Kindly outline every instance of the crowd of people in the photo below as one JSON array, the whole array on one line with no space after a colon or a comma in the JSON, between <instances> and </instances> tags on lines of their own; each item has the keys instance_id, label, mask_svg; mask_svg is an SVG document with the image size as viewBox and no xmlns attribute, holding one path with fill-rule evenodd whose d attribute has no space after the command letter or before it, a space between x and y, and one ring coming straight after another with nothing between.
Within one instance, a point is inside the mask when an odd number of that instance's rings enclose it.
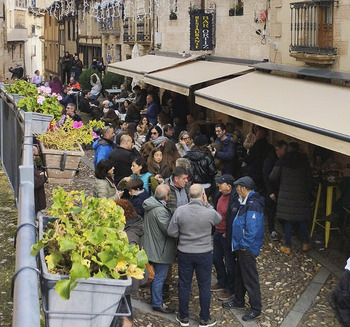
<instances>
[{"instance_id":1,"label":"crowd of people","mask_svg":"<svg viewBox=\"0 0 350 327\"><path fill-rule=\"evenodd\" d=\"M280 141L273 145L268 142L268 129L254 125L244 141L239 132L228 133L226 125L222 123L215 124L215 140L210 138L184 109L185 113L180 109L183 101L180 95L165 91L161 101L155 89L147 90L134 86L134 99L121 105L112 97L103 101L101 116L106 125L100 132L100 137L94 141L96 181L93 195L115 200L127 200L134 210L138 230L143 229L139 244L144 248L155 271L155 276L150 286L152 309L168 315L175 312L174 308L166 307L162 298L167 295L173 265L177 261L179 278L178 288L179 302L176 318L180 326L189 326L189 303L193 273L196 273L200 297L200 326L214 326L217 320L209 313L211 293L216 293L224 308L245 308L245 293L249 296L250 310L241 318L247 322L261 316L262 305L256 259L261 249L264 232L264 212L267 219L271 241L280 239L275 229L276 218L284 223L285 244L281 246L281 252L291 254L291 237L293 224L298 223L301 231L303 251L309 250L308 226L311 216L311 171L306 155L301 152L297 143ZM211 274L213 264L217 275L217 283L211 286Z\"/></svg>"}]
</instances>

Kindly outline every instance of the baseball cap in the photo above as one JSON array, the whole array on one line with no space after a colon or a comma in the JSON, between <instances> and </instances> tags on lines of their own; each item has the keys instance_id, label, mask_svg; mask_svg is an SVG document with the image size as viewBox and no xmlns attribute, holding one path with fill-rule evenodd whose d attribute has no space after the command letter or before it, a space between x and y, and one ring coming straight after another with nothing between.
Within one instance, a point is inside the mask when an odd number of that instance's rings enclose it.
<instances>
[{"instance_id":1,"label":"baseball cap","mask_svg":"<svg viewBox=\"0 0 350 327\"><path fill-rule=\"evenodd\" d=\"M216 180L216 183L220 184L225 183L229 184L233 186L235 181L232 175L228 174L225 174L220 177L219 176Z\"/></svg>"},{"instance_id":2,"label":"baseball cap","mask_svg":"<svg viewBox=\"0 0 350 327\"><path fill-rule=\"evenodd\" d=\"M255 188L255 184L252 178L248 176L246 176L239 178L235 183L234 181L234 186L235 186L239 185L244 187L250 190L253 190Z\"/></svg>"}]
</instances>

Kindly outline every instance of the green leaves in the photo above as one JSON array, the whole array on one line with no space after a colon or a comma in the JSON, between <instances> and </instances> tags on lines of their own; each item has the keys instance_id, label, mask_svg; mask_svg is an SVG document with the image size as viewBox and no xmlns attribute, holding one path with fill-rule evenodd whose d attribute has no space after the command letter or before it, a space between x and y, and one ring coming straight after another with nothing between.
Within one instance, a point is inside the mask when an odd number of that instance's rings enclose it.
<instances>
[{"instance_id":1,"label":"green leaves","mask_svg":"<svg viewBox=\"0 0 350 327\"><path fill-rule=\"evenodd\" d=\"M141 279L148 259L144 251L134 244L130 245L124 231L125 218L122 209L116 205L114 201L105 199L99 199L85 196L84 191L72 191L68 193L60 186L53 191L53 203L49 211L50 215L58 218L43 234L43 239L36 244L32 246L31 252L34 256L44 247L46 252L46 260L49 272L55 274L64 274L69 276L69 280L62 280L58 282L55 288L63 299L68 299L72 290L81 279L86 279L90 277L107 278L113 278L118 279L126 275Z\"/></svg>"}]
</instances>

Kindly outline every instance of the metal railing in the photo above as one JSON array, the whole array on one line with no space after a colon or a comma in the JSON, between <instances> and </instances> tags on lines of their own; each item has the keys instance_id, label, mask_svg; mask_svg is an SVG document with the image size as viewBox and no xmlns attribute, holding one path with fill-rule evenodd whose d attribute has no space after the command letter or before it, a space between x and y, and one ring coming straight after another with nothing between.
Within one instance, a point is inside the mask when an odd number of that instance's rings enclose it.
<instances>
[{"instance_id":1,"label":"metal railing","mask_svg":"<svg viewBox=\"0 0 350 327\"><path fill-rule=\"evenodd\" d=\"M14 101L2 91L0 91L0 151L2 166L5 172L14 193L18 210L18 219L17 228L15 236L16 254L16 259L15 270L12 281L13 307L13 327L40 327L40 321L39 288L38 279L38 273L36 258L30 254L31 245L36 242L35 210L34 205L34 177L33 154L33 136L31 132L31 125L32 119L31 114L27 115L24 122L21 116Z\"/></svg>"},{"instance_id":2,"label":"metal railing","mask_svg":"<svg viewBox=\"0 0 350 327\"><path fill-rule=\"evenodd\" d=\"M291 38L290 51L293 51L312 54L328 55L332 55L336 54L336 50L333 46L333 13L334 1L308 1L306 2L296 2L290 4L291 12Z\"/></svg>"}]
</instances>

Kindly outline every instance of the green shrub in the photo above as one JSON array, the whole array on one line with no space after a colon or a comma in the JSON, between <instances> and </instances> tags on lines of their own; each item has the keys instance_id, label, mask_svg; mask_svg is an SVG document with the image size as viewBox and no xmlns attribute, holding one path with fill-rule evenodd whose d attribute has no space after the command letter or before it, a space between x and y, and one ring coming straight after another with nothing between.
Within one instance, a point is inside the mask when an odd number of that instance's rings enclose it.
<instances>
[{"instance_id":1,"label":"green shrub","mask_svg":"<svg viewBox=\"0 0 350 327\"><path fill-rule=\"evenodd\" d=\"M102 78L101 74L98 70L94 70L94 69L89 68L85 70L84 70L80 76L79 79L79 83L81 87L82 90L90 90L92 86L91 87L90 80L90 76L96 72L100 79Z\"/></svg>"},{"instance_id":2,"label":"green shrub","mask_svg":"<svg viewBox=\"0 0 350 327\"><path fill-rule=\"evenodd\" d=\"M121 75L116 74L111 72L107 72L104 76L102 84L103 84L103 89L111 89L113 85L117 85L119 89L120 87L120 85L124 83L124 81L125 77Z\"/></svg>"}]
</instances>

